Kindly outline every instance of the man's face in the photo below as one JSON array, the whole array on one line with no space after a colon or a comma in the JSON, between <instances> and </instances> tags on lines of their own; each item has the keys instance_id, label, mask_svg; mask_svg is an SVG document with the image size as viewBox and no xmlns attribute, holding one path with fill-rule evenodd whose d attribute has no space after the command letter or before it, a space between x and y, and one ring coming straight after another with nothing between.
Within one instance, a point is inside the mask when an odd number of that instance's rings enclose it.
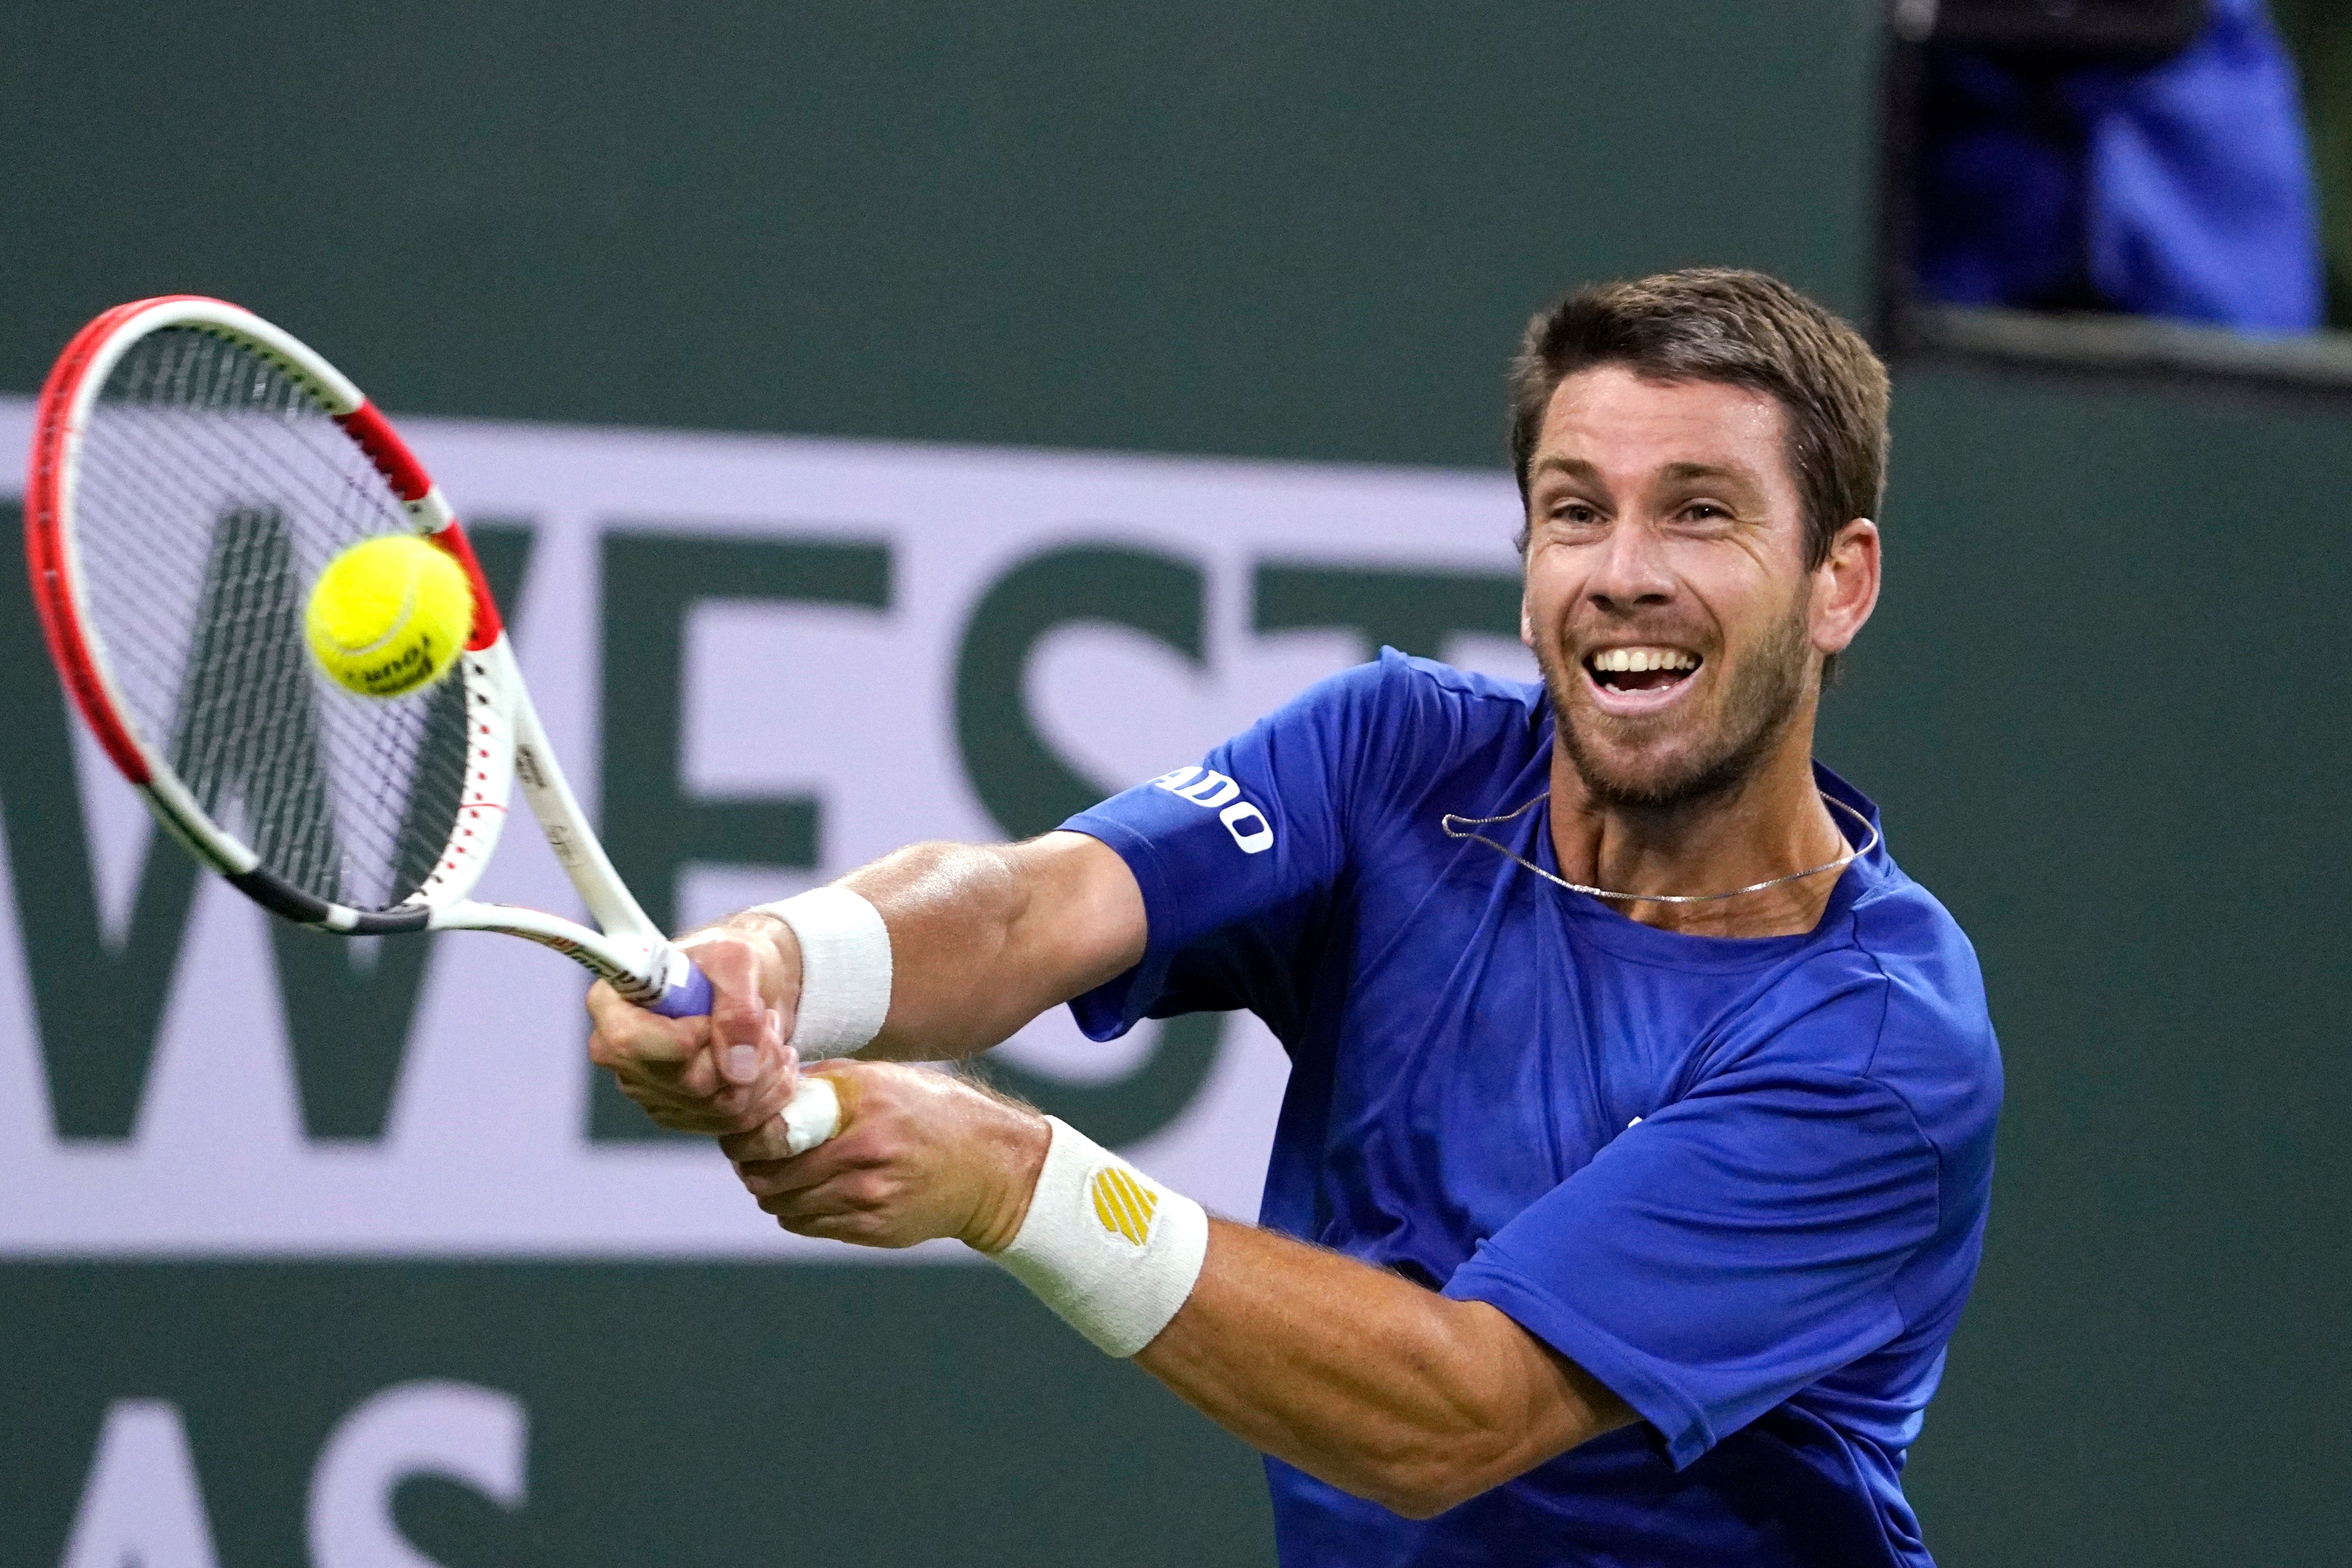
<instances>
[{"instance_id":1,"label":"man's face","mask_svg":"<svg viewBox=\"0 0 2352 1568\"><path fill-rule=\"evenodd\" d=\"M1714 382L1646 382L1622 366L1601 366L1566 378L1549 401L1530 468L1523 633L1548 682L1559 743L1598 803L1663 807L1719 793L1744 779L1784 734L1812 692L1811 577L1803 565L1803 504L1785 456L1785 409L1770 395Z\"/></svg>"}]
</instances>

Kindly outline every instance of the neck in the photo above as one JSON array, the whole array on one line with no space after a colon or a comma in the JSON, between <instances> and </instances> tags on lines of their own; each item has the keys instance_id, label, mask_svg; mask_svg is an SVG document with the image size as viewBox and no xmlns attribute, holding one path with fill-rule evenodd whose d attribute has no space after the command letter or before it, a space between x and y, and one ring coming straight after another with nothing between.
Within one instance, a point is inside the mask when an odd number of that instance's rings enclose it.
<instances>
[{"instance_id":1,"label":"neck","mask_svg":"<svg viewBox=\"0 0 2352 1568\"><path fill-rule=\"evenodd\" d=\"M1809 708L1796 718L1758 767L1726 792L1665 807L1626 806L1597 800L1564 752L1555 747L1550 783L1551 832L1562 875L1574 881L1629 894L1683 895L1721 892L1818 866L1844 855L1847 844L1817 789L1811 769L1812 714ZM1611 906L1641 923L1689 934L1731 937L1759 937L1807 932L1819 923L1838 877L1825 872L1739 896L1694 905L1613 900Z\"/></svg>"}]
</instances>

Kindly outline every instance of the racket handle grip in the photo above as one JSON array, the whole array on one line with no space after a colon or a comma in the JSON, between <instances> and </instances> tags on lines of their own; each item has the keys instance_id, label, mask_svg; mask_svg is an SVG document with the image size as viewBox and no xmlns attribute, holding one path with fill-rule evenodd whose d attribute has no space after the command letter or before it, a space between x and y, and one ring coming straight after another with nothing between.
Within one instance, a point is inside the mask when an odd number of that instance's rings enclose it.
<instances>
[{"instance_id":1,"label":"racket handle grip","mask_svg":"<svg viewBox=\"0 0 2352 1568\"><path fill-rule=\"evenodd\" d=\"M676 1018L709 1016L712 1005L712 988L707 977L689 959L682 963L682 973L677 974L659 995L643 1005L649 1011L660 1016Z\"/></svg>"},{"instance_id":2,"label":"racket handle grip","mask_svg":"<svg viewBox=\"0 0 2352 1568\"><path fill-rule=\"evenodd\" d=\"M790 1154L798 1155L830 1140L840 1129L840 1100L833 1084L821 1078L803 1076L793 1099L779 1114ZM707 976L682 954L673 970L673 979L662 994L645 1005L648 1011L668 1017L707 1016L711 1010L712 990Z\"/></svg>"}]
</instances>

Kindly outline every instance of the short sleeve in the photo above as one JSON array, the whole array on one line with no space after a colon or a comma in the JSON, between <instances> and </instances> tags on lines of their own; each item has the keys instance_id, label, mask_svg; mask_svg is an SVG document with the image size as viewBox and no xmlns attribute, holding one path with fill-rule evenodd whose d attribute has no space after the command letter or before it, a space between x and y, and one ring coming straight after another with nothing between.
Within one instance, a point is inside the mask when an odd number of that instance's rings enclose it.
<instances>
[{"instance_id":1,"label":"short sleeve","mask_svg":"<svg viewBox=\"0 0 2352 1568\"><path fill-rule=\"evenodd\" d=\"M1401 673L1402 659L1386 659L1328 679L1194 764L1181 767L1070 818L1063 827L1097 837L1123 857L1141 889L1148 921L1147 951L1136 967L1071 1002L1081 1028L1097 1040L1115 1037L1144 1017L1192 1011L1252 1008L1276 1024L1297 1007L1296 983L1303 951L1324 927L1331 892L1347 861L1350 772L1360 758L1381 753L1385 686Z\"/></svg>"},{"instance_id":2,"label":"short sleeve","mask_svg":"<svg viewBox=\"0 0 2352 1568\"><path fill-rule=\"evenodd\" d=\"M1895 1339L1905 1327L1894 1288L1896 1272L1937 1231L1938 1154L1903 1098L1880 1081L1818 1065L1855 1059L1852 1030L1876 1031L1885 1008L1883 988L1860 988L1786 1024L1780 1037L1617 1136L1591 1163L1506 1224L1447 1282L1447 1296L1489 1302L1614 1390L1661 1434L1677 1468L1807 1385ZM1826 1029L1843 1037L1808 1050Z\"/></svg>"}]
</instances>

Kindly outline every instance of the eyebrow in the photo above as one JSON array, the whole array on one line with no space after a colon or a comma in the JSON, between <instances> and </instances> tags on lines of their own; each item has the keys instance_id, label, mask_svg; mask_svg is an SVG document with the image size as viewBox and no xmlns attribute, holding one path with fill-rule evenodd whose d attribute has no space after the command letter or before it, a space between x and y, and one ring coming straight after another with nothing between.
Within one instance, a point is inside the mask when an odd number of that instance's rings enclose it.
<instances>
[{"instance_id":1,"label":"eyebrow","mask_svg":"<svg viewBox=\"0 0 2352 1568\"><path fill-rule=\"evenodd\" d=\"M1751 487L1757 483L1756 476L1743 467L1690 462L1678 462L1667 465L1661 472L1661 478L1671 482L1685 482L1694 480L1727 480Z\"/></svg>"},{"instance_id":2,"label":"eyebrow","mask_svg":"<svg viewBox=\"0 0 2352 1568\"><path fill-rule=\"evenodd\" d=\"M1668 482L1681 483L1700 480L1724 480L1752 488L1758 484L1757 476L1743 467L1685 461L1667 464L1660 472L1660 478ZM1585 459L1552 455L1538 459L1531 470L1531 476L1556 473L1570 479L1598 482L1601 477L1596 466Z\"/></svg>"},{"instance_id":3,"label":"eyebrow","mask_svg":"<svg viewBox=\"0 0 2352 1568\"><path fill-rule=\"evenodd\" d=\"M1556 472L1575 479L1597 481L1601 477L1597 467L1587 460L1553 455L1539 458L1533 466L1531 472L1535 474Z\"/></svg>"}]
</instances>

